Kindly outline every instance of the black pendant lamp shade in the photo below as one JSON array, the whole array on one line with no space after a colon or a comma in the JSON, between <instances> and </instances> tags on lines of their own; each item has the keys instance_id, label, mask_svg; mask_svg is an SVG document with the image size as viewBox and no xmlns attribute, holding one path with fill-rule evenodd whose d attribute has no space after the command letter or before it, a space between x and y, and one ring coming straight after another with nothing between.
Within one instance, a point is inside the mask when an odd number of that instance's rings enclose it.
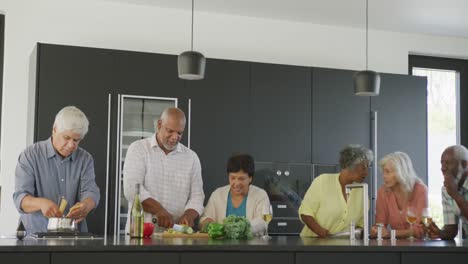
<instances>
[{"instance_id":1,"label":"black pendant lamp shade","mask_svg":"<svg viewBox=\"0 0 468 264\"><path fill-rule=\"evenodd\" d=\"M193 28L194 6L194 0L192 0L192 12L191 35L191 50L183 52L178 56L178 75L180 79L191 80L199 80L204 78L206 62L206 60L203 54L199 52L193 50Z\"/></svg>"},{"instance_id":2,"label":"black pendant lamp shade","mask_svg":"<svg viewBox=\"0 0 468 264\"><path fill-rule=\"evenodd\" d=\"M195 51L185 51L178 56L178 70L179 78L187 80L199 80L204 78L205 70L206 60L203 54L199 52Z\"/></svg>"},{"instance_id":3,"label":"black pendant lamp shade","mask_svg":"<svg viewBox=\"0 0 468 264\"><path fill-rule=\"evenodd\" d=\"M355 73L354 78L354 91L355 95L362 96L375 96L379 95L380 89L380 74L374 71L366 70Z\"/></svg>"},{"instance_id":4,"label":"black pendant lamp shade","mask_svg":"<svg viewBox=\"0 0 468 264\"><path fill-rule=\"evenodd\" d=\"M354 74L354 91L355 95L360 96L375 96L379 95L380 89L380 74L374 71L368 70L368 0L366 0L366 70L358 72Z\"/></svg>"}]
</instances>

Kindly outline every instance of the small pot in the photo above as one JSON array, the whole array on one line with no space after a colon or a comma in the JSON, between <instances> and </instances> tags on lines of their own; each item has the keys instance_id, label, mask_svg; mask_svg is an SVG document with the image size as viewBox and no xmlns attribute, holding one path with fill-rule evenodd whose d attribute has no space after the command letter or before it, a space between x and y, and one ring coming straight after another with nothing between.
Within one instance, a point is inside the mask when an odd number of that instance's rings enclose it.
<instances>
[{"instance_id":1,"label":"small pot","mask_svg":"<svg viewBox=\"0 0 468 264\"><path fill-rule=\"evenodd\" d=\"M50 219L49 217L47 229L50 232L75 232L77 226L76 223L75 219L71 218L59 217L51 217Z\"/></svg>"}]
</instances>

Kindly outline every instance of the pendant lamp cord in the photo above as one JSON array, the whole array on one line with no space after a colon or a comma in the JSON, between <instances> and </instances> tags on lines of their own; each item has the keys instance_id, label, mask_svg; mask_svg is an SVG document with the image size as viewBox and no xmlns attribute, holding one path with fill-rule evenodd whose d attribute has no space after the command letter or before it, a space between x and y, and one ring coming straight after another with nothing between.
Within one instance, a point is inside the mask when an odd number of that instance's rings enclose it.
<instances>
[{"instance_id":1,"label":"pendant lamp cord","mask_svg":"<svg viewBox=\"0 0 468 264\"><path fill-rule=\"evenodd\" d=\"M193 51L193 26L194 22L193 24L194 18L194 0L192 0L192 14L191 29L191 51Z\"/></svg>"},{"instance_id":2,"label":"pendant lamp cord","mask_svg":"<svg viewBox=\"0 0 468 264\"><path fill-rule=\"evenodd\" d=\"M366 72L368 69L368 0L366 0Z\"/></svg>"}]
</instances>

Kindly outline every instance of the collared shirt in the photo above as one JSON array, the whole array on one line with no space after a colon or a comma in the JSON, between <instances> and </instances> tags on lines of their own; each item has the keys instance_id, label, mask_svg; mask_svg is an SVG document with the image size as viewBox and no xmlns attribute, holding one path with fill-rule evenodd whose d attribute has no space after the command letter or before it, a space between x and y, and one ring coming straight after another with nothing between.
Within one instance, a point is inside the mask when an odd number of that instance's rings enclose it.
<instances>
[{"instance_id":1,"label":"collared shirt","mask_svg":"<svg viewBox=\"0 0 468 264\"><path fill-rule=\"evenodd\" d=\"M363 227L363 211L362 188L356 188L352 189L347 202L342 193L341 185L339 182L339 174L322 174L313 181L306 193L299 209L299 215L305 215L312 216L321 227L328 230L330 234L348 230L349 226L352 221L358 226ZM300 235L302 236L317 237L315 233L305 225Z\"/></svg>"},{"instance_id":2,"label":"collared shirt","mask_svg":"<svg viewBox=\"0 0 468 264\"><path fill-rule=\"evenodd\" d=\"M461 217L463 222L463 227L465 234L468 234L468 223L467 219L461 216L459 207L456 202L447 192L444 185L442 188L442 198L443 212L444 224L449 225L458 224L459 217ZM458 192L463 196L465 201L468 201L468 177Z\"/></svg>"},{"instance_id":3,"label":"collared shirt","mask_svg":"<svg viewBox=\"0 0 468 264\"><path fill-rule=\"evenodd\" d=\"M21 208L21 202L26 195L45 198L57 203L62 195L67 200L69 208L76 203L90 197L95 203L97 208L100 197L99 189L95 182L94 163L92 156L86 151L80 148L64 159L57 153L53 147L51 137L47 140L38 142L26 148L19 156L15 174L15 191L13 195L14 202L17 209L20 213L20 218L24 225L27 233L43 232L47 232L48 219L44 216L40 210L32 213L25 213ZM87 232L87 226L84 220L81 225L81 231ZM69 211L66 208L65 214Z\"/></svg>"},{"instance_id":4,"label":"collared shirt","mask_svg":"<svg viewBox=\"0 0 468 264\"><path fill-rule=\"evenodd\" d=\"M194 209L202 216L204 199L203 184L201 174L201 165L197 154L180 143L177 144L176 149L166 154L159 146L156 140L156 134L151 137L135 141L129 147L125 159L123 172L124 184L124 193L126 198L129 202L129 213L134 199L136 183L140 183L140 201L152 198L158 202L173 216L173 220L177 221L187 209ZM152 215L145 212L145 221L151 222ZM128 230L129 218L127 218L127 225L126 230Z\"/></svg>"}]
</instances>

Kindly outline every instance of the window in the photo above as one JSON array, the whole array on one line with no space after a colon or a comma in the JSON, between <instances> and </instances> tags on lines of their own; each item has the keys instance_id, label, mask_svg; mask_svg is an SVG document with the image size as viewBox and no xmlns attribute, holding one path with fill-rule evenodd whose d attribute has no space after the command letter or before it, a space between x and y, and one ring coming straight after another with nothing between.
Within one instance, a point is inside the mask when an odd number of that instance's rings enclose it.
<instances>
[{"instance_id":1,"label":"window","mask_svg":"<svg viewBox=\"0 0 468 264\"><path fill-rule=\"evenodd\" d=\"M466 112L460 111L467 107L467 77L468 61L452 59L409 55L409 73L413 75L422 76L426 76L428 82L427 87L428 139L428 180L429 204L432 210L433 219L437 225L442 226L443 222L441 198L441 189L443 185L443 177L440 170L440 157L444 149L450 145L461 144L467 146L468 132L466 125L460 122L461 118L466 118Z\"/></svg>"}]
</instances>

